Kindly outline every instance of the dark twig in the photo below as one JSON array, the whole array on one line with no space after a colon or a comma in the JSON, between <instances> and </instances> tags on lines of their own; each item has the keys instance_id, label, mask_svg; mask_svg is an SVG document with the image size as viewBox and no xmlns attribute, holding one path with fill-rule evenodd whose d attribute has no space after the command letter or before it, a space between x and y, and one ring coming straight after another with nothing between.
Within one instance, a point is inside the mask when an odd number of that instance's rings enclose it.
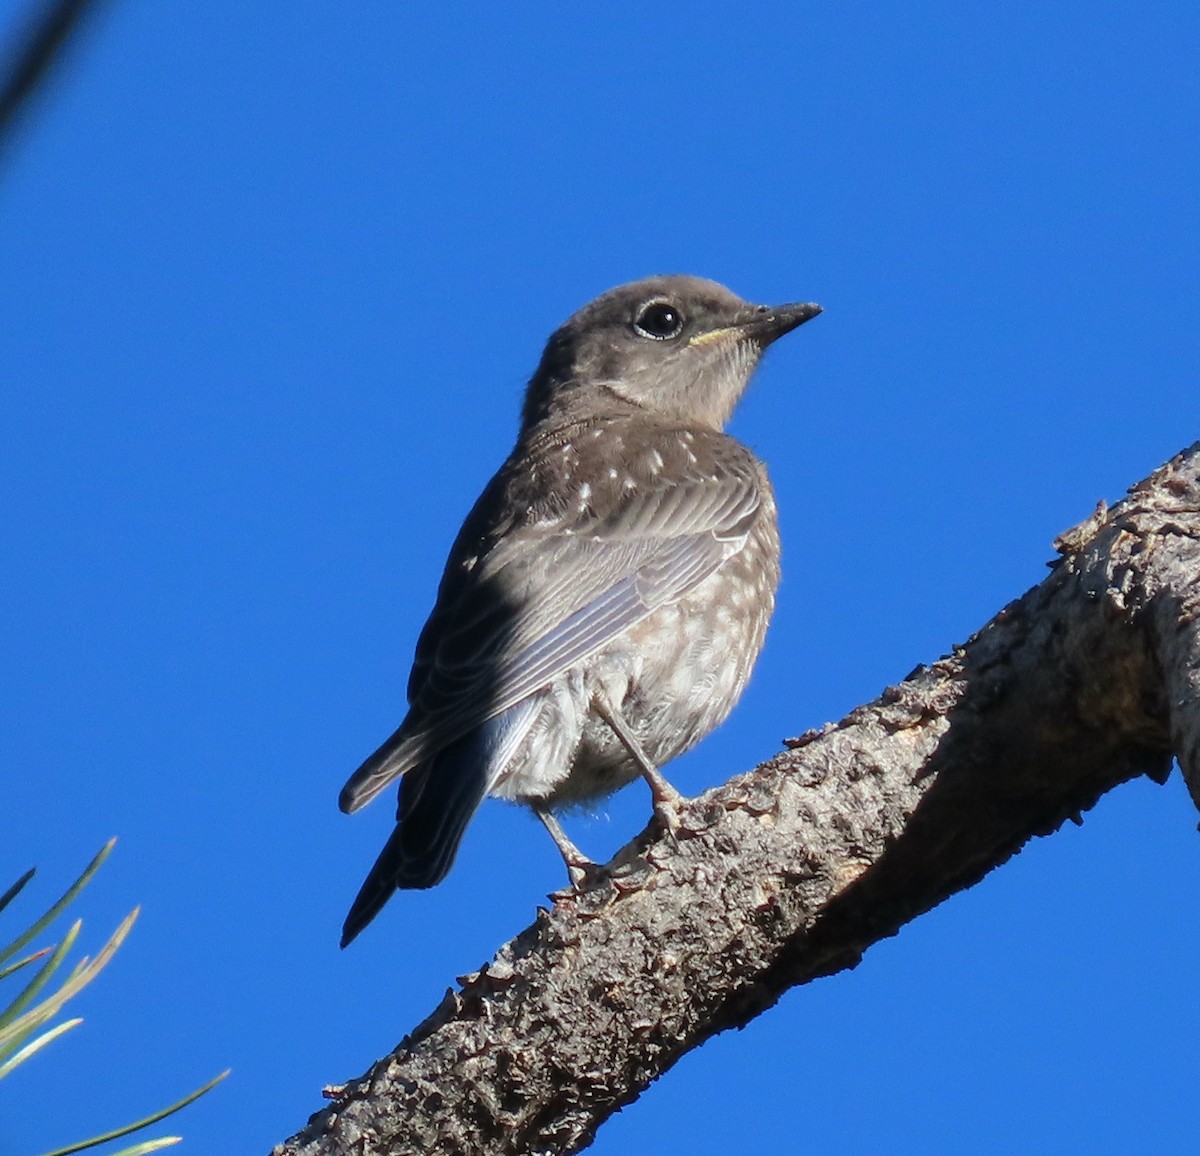
<instances>
[{"instance_id":1,"label":"dark twig","mask_svg":"<svg viewBox=\"0 0 1200 1156\"><path fill-rule=\"evenodd\" d=\"M78 31L91 10L98 6L98 0L50 0L29 16L23 29L14 35L14 44L0 76L0 152L6 146L19 120L22 110L45 84L56 64L60 61L69 42Z\"/></svg>"}]
</instances>

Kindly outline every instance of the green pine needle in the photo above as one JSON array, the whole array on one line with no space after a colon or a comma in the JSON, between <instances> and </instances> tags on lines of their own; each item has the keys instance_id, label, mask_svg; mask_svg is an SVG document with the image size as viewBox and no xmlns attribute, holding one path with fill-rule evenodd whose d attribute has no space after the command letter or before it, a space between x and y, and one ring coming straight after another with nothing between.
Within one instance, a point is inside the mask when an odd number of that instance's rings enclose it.
<instances>
[{"instance_id":1,"label":"green pine needle","mask_svg":"<svg viewBox=\"0 0 1200 1156\"><path fill-rule=\"evenodd\" d=\"M87 884L111 852L116 842L115 837L105 845L75 882L46 913L25 932L0 951L0 964L5 961L35 939L68 906ZM0 904L0 909L20 891L33 875L32 868L4 895L4 904Z\"/></svg>"},{"instance_id":2,"label":"green pine needle","mask_svg":"<svg viewBox=\"0 0 1200 1156\"><path fill-rule=\"evenodd\" d=\"M30 1043L24 1046L6 1061L0 1065L0 1079L7 1075L18 1066L54 1039L84 1022L81 1018L77 1017L66 1021L45 1032Z\"/></svg>"},{"instance_id":3,"label":"green pine needle","mask_svg":"<svg viewBox=\"0 0 1200 1156\"><path fill-rule=\"evenodd\" d=\"M141 909L136 907L115 930L93 960L84 955L52 992L36 1002L63 965L79 934L82 923L76 920L58 944L38 950L7 964L45 930L81 892L111 852L116 840L109 840L74 883L42 917L0 952L0 981L40 961L44 961L18 995L0 1013L0 1080L40 1050L82 1022L78 1017L42 1030L62 1009L64 1005L98 976L128 935ZM184 1098L162 1110L115 1130L52 1151L43 1156L66 1156L91 1149L148 1127L185 1108L228 1076L227 1070ZM166 1136L133 1144L109 1156L144 1156L181 1142L180 1136ZM35 876L31 868L0 896L1 913Z\"/></svg>"},{"instance_id":4,"label":"green pine needle","mask_svg":"<svg viewBox=\"0 0 1200 1156\"><path fill-rule=\"evenodd\" d=\"M47 947L38 950L23 958L0 969L0 982L25 967L48 955L53 948Z\"/></svg>"},{"instance_id":5,"label":"green pine needle","mask_svg":"<svg viewBox=\"0 0 1200 1156\"><path fill-rule=\"evenodd\" d=\"M209 1091L229 1075L231 1070L227 1069L201 1087L175 1103L138 1121L101 1135L43 1154L43 1156L65 1156L88 1149L132 1133L155 1123L179 1111ZM148 1143L164 1146L160 1141L152 1141ZM174 1143L176 1138L163 1138ZM119 1152L116 1156L126 1156ZM131 1152L139 1150L135 1148Z\"/></svg>"},{"instance_id":6,"label":"green pine needle","mask_svg":"<svg viewBox=\"0 0 1200 1156\"><path fill-rule=\"evenodd\" d=\"M30 868L27 872L14 883L0 898L0 911L2 911L20 892L35 874L37 868Z\"/></svg>"}]
</instances>

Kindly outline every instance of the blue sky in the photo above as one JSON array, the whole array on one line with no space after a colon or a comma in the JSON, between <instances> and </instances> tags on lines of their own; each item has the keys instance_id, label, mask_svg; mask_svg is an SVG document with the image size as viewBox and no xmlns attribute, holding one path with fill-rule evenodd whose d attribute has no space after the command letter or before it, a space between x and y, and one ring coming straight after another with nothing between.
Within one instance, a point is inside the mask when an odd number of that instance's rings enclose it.
<instances>
[{"instance_id":1,"label":"blue sky","mask_svg":"<svg viewBox=\"0 0 1200 1156\"><path fill-rule=\"evenodd\" d=\"M334 802L344 777L398 723L411 651L459 520L512 441L521 389L551 328L604 288L659 271L709 275L755 301L818 300L827 313L773 349L731 428L769 463L780 502L786 567L777 616L750 690L730 722L668 773L693 793L775 753L782 738L839 716L961 640L1044 575L1052 538L1199 436L1200 11L1186 3L607 5L177 5L113 0L13 145L0 178L0 777L7 806L0 883L39 865L27 912L50 900L111 834L122 841L82 905L88 951L138 902L144 911L128 945L78 1005L87 1023L0 1086L0 1156L23 1156L152 1109L232 1065L232 1079L179 1120L187 1153L264 1153L318 1108L320 1086L359 1074L530 919L563 874L551 842L525 813L492 802L476 818L452 876L433 892L399 896L347 953L336 948L345 909L392 822L388 802L348 819ZM833 1151L949 1153L1195 1151L1200 853L1195 813L1176 775L1164 788L1139 781L869 953L856 970L793 992L747 1029L710 1041L604 1128L593 1150L615 1155L658 1141L692 1153ZM643 827L649 801L637 785L568 827L583 848L604 858Z\"/></svg>"}]
</instances>

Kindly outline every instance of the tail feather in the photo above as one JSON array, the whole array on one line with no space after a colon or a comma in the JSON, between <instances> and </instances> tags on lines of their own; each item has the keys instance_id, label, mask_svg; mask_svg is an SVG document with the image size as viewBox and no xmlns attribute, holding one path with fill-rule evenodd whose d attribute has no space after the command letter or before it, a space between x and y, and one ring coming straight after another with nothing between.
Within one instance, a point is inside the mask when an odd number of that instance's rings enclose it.
<instances>
[{"instance_id":1,"label":"tail feather","mask_svg":"<svg viewBox=\"0 0 1200 1156\"><path fill-rule=\"evenodd\" d=\"M402 725L357 769L344 786L339 796L339 807L345 814L353 813L371 801L394 780L414 768L421 761L426 735L419 733L413 734L407 725Z\"/></svg>"},{"instance_id":2,"label":"tail feather","mask_svg":"<svg viewBox=\"0 0 1200 1156\"><path fill-rule=\"evenodd\" d=\"M467 825L500 771L508 764L537 712L535 700L527 700L450 744L417 767L407 771L401 783L396 826L364 882L345 921L341 943L344 948L368 925L396 890L429 888L440 882L450 870Z\"/></svg>"},{"instance_id":3,"label":"tail feather","mask_svg":"<svg viewBox=\"0 0 1200 1156\"><path fill-rule=\"evenodd\" d=\"M446 756L455 754L453 747L404 777L401 786L400 819L369 873L346 917L341 942L344 949L373 919L397 890L430 888L443 880L452 865L467 825L486 794L488 769L476 762L474 766L446 765Z\"/></svg>"}]
</instances>

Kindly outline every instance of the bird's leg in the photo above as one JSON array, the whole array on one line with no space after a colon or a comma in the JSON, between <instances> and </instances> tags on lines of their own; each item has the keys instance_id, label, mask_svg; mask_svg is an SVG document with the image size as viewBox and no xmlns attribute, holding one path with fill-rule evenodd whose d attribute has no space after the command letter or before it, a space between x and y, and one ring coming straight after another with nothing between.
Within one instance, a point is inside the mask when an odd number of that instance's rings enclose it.
<instances>
[{"instance_id":1,"label":"bird's leg","mask_svg":"<svg viewBox=\"0 0 1200 1156\"><path fill-rule=\"evenodd\" d=\"M603 694L597 692L593 701L598 714L605 721L634 760L650 788L655 812L672 835L679 828L679 807L684 798L666 779L648 756L618 710L610 704Z\"/></svg>"},{"instance_id":2,"label":"bird's leg","mask_svg":"<svg viewBox=\"0 0 1200 1156\"><path fill-rule=\"evenodd\" d=\"M531 804L534 812L554 841L566 865L570 881L573 886L579 886L590 875L599 870L598 866L584 855L566 834L557 818L545 803L536 801Z\"/></svg>"}]
</instances>

